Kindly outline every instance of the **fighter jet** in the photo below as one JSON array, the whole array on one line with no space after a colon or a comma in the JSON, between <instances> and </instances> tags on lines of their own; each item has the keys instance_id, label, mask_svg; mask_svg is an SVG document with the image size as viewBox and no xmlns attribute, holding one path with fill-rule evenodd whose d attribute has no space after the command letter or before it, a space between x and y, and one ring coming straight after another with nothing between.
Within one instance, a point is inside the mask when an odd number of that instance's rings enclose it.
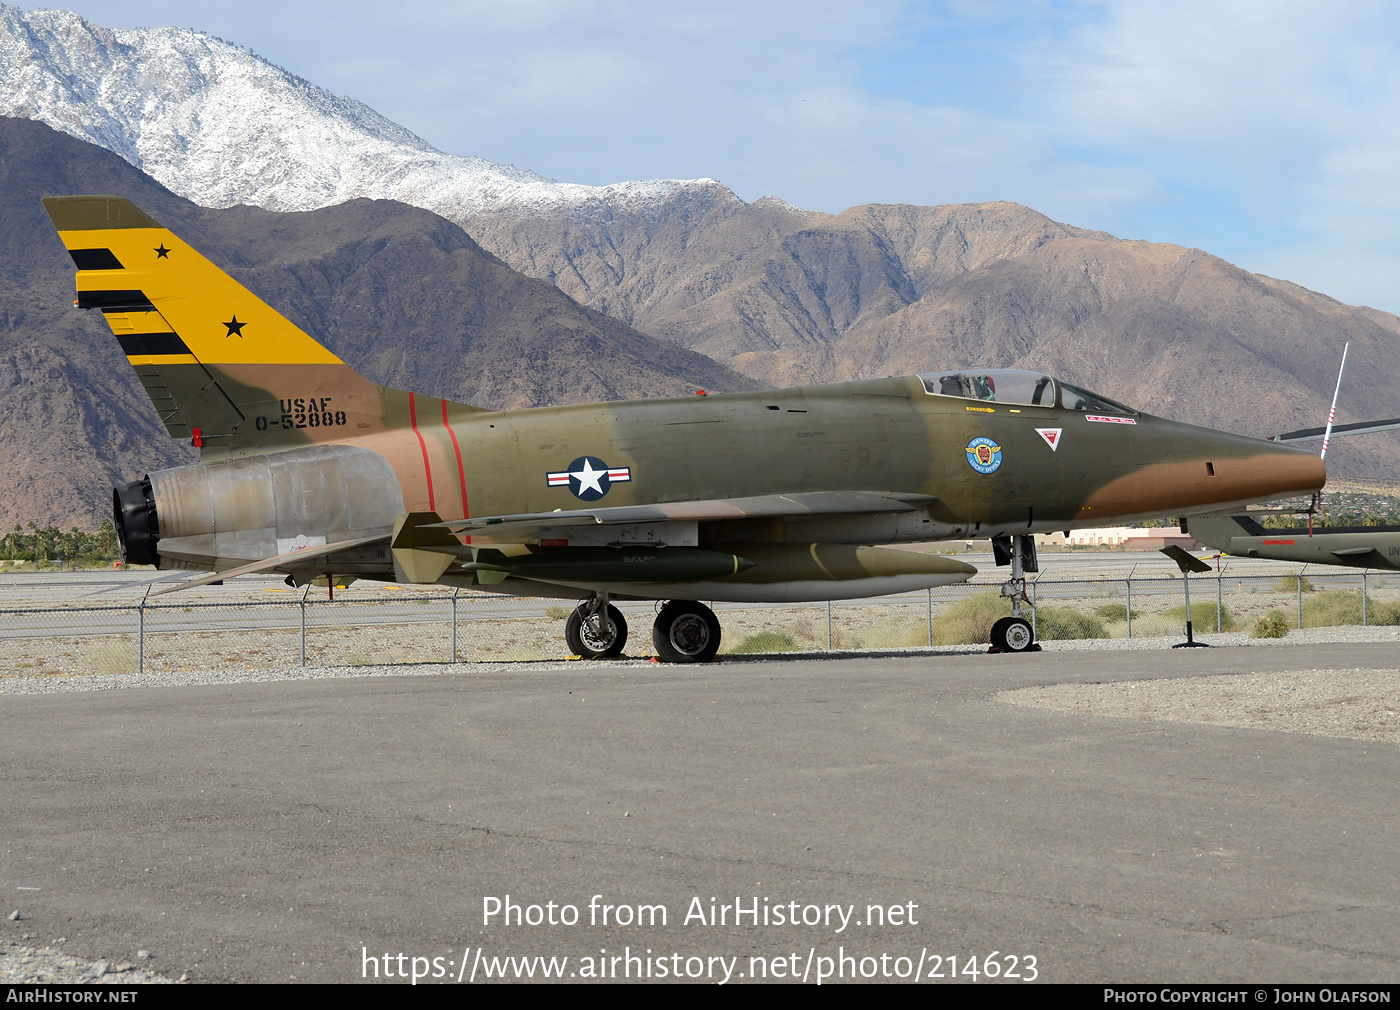
<instances>
[{"instance_id":1,"label":"fighter jet","mask_svg":"<svg viewBox=\"0 0 1400 1010\"><path fill-rule=\"evenodd\" d=\"M710 661L720 647L721 625L706 601L785 602L860 598L962 582L977 570L953 558L886 546L991 536L998 564L1010 565L1013 614L993 628L992 647L1017 653L1034 647L1031 625L1021 615L1025 573L1036 569L1033 534L1229 508L1321 488L1326 474L1317 456L1290 447L1159 418L1035 371L967 369L759 392L495 411L379 386L366 379L133 204L115 196L69 196L43 201L78 270L76 307L102 312L170 434L200 447L200 463L158 471L113 490L113 510L125 560L133 564L207 572L176 589L269 569L297 584L362 578L581 600L564 627L570 651L589 658L621 655L628 629L612 599L664 600L651 631L656 654L672 663Z\"/></svg>"}]
</instances>

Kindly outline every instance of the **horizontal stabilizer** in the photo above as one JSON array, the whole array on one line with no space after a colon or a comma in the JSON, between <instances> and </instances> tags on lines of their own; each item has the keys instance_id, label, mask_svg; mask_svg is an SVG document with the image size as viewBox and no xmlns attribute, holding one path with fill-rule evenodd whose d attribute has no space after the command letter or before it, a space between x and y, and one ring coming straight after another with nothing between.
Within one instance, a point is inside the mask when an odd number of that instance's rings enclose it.
<instances>
[{"instance_id":1,"label":"horizontal stabilizer","mask_svg":"<svg viewBox=\"0 0 1400 1010\"><path fill-rule=\"evenodd\" d=\"M360 546L386 541L388 537L382 535L344 541L319 547L296 550L231 569L208 574L149 594L155 596L197 587L241 575L254 573L291 565L304 560L328 555Z\"/></svg>"},{"instance_id":2,"label":"horizontal stabilizer","mask_svg":"<svg viewBox=\"0 0 1400 1010\"><path fill-rule=\"evenodd\" d=\"M1386 420L1360 422L1333 426L1331 432L1333 438L1345 435L1365 434L1388 430L1400 429L1400 417ZM1291 443L1322 440L1326 433L1326 427L1317 427L1279 434L1272 437L1271 441Z\"/></svg>"}]
</instances>

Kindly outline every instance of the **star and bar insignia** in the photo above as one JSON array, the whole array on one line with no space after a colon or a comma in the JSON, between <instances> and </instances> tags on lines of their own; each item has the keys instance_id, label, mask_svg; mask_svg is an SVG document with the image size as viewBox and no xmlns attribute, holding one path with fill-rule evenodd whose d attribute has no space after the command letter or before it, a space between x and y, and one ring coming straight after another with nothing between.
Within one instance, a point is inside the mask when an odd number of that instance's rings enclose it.
<instances>
[{"instance_id":1,"label":"star and bar insignia","mask_svg":"<svg viewBox=\"0 0 1400 1010\"><path fill-rule=\"evenodd\" d=\"M596 501L606 495L612 484L631 481L630 467L610 467L598 457L584 456L572 461L565 470L547 473L547 486L560 487L568 486L575 496L585 501Z\"/></svg>"}]
</instances>

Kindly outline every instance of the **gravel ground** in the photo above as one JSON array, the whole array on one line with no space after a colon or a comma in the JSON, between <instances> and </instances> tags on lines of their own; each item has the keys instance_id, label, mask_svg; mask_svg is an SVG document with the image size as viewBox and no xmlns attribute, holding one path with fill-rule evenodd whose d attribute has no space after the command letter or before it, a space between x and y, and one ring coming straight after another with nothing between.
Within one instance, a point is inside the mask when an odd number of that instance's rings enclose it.
<instances>
[{"instance_id":1,"label":"gravel ground","mask_svg":"<svg viewBox=\"0 0 1400 1010\"><path fill-rule=\"evenodd\" d=\"M369 666L360 665L308 666L285 664L254 668L217 667L206 669L109 674L13 668L0 674L0 694L46 694L147 687L162 687L359 677L437 676L446 674L505 675L650 664L650 657L626 657L612 661L461 662L456 664L424 662ZM1367 628L1344 626L1291 631L1285 639L1253 639L1243 632L1199 636L1199 640L1218 648L1276 648L1291 645L1400 641L1400 627ZM1166 649L1183 639L1179 636L1153 638L1065 640L1042 643L1046 651L1116 651ZM863 653L874 660L885 655L966 655L986 652L985 646L957 646L867 650ZM858 651L841 651L828 654L817 652L770 653L747 656L720 656L724 663L799 660L817 661L825 655L847 657L862 654Z\"/></svg>"},{"instance_id":2,"label":"gravel ground","mask_svg":"<svg viewBox=\"0 0 1400 1010\"><path fill-rule=\"evenodd\" d=\"M1085 715L1155 721L1198 723L1400 744L1400 669L1314 669L1261 674L1088 684L1063 684L1021 689L1000 694L998 699L1015 705Z\"/></svg>"},{"instance_id":3,"label":"gravel ground","mask_svg":"<svg viewBox=\"0 0 1400 1010\"><path fill-rule=\"evenodd\" d=\"M0 941L0 982L11 983L128 985L133 984L171 984L185 981L183 976L179 979L170 979L136 967L134 963L105 961L89 962L68 956L56 945L66 941L55 940L55 945L36 948ZM151 957L147 951L139 951L136 956L139 962Z\"/></svg>"}]
</instances>

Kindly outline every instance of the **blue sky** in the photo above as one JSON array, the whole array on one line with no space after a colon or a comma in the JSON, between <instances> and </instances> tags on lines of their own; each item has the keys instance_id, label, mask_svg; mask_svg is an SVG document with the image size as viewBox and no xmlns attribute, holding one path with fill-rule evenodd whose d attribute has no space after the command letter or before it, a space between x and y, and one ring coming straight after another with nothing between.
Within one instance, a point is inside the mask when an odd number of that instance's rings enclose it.
<instances>
[{"instance_id":1,"label":"blue sky","mask_svg":"<svg viewBox=\"0 0 1400 1010\"><path fill-rule=\"evenodd\" d=\"M593 184L648 177L714 177L749 201L767 193L824 212L870 202L942 203L1012 199L1063 221L1128 237L1200 247L1255 271L1293 280L1348 302L1400 311L1400 6L1368 2L1088 3L704 2L479 2L311 3L235 0L205 7L159 0L124 3L95 0L65 6L110 27L173 25L202 29L240 44L330 90L362 100L447 151L523 166L558 179Z\"/></svg>"}]
</instances>

